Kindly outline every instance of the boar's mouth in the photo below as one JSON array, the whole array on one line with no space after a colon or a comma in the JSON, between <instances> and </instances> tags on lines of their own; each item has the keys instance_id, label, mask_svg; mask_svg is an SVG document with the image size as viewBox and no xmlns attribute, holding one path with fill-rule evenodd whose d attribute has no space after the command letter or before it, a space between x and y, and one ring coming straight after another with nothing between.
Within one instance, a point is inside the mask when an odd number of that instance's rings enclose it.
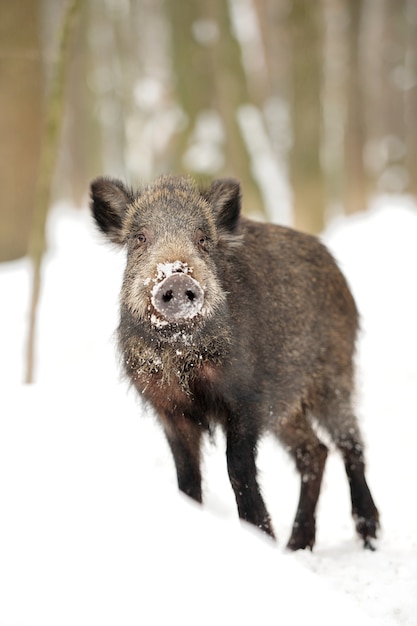
<instances>
[{"instance_id":1,"label":"boar's mouth","mask_svg":"<svg viewBox=\"0 0 417 626\"><path fill-rule=\"evenodd\" d=\"M165 322L172 323L189 320L195 317L201 312L204 301L204 291L197 281L187 274L183 273L175 273L165 278L154 286L151 297L151 301L154 308Z\"/></svg>"}]
</instances>

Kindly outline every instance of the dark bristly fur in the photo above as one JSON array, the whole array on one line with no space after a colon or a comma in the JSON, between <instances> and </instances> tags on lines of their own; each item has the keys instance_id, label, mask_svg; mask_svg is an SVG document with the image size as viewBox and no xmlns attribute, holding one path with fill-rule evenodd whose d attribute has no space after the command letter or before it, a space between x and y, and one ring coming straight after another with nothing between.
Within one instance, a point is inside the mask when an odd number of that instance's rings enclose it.
<instances>
[{"instance_id":1,"label":"dark bristly fur","mask_svg":"<svg viewBox=\"0 0 417 626\"><path fill-rule=\"evenodd\" d=\"M312 428L312 417L325 429L342 454L350 486L353 517L365 547L371 547L379 525L379 516L365 479L364 447L352 405L354 348L358 324L357 310L345 280L328 251L316 238L279 226L253 222L240 216L240 186L236 180L215 180L207 191L199 191L190 179L165 176L135 194L118 181L100 177L91 184L91 206L96 223L107 237L127 248L127 263L120 298L119 346L126 374L140 394L153 405L162 424L175 461L179 488L197 501L202 502L200 462L201 437L212 425L221 424L227 438L227 466L240 517L274 537L272 524L257 481L256 454L259 438L267 431L274 433L293 457L301 478L300 497L289 545L290 549L312 548L315 540L315 512L328 450ZM153 299L154 291L171 271L188 274L204 292L204 303L199 313L168 321Z\"/></svg>"}]
</instances>

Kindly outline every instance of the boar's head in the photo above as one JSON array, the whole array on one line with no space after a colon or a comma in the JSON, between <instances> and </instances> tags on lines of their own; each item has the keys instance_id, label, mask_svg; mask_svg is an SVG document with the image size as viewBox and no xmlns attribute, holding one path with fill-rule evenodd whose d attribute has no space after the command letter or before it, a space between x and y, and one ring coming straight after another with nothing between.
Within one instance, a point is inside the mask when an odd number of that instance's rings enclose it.
<instances>
[{"instance_id":1,"label":"boar's head","mask_svg":"<svg viewBox=\"0 0 417 626\"><path fill-rule=\"evenodd\" d=\"M111 241L127 249L127 262L121 294L121 307L126 309L137 322L150 324L153 328L167 331L200 326L225 306L226 297L221 278L229 250L239 244L240 187L238 182L230 179L215 180L206 191L200 191L190 179L182 177L163 176L150 186L137 192L127 188L119 181L106 178L98 178L91 184L91 207L97 225Z\"/></svg>"}]
</instances>

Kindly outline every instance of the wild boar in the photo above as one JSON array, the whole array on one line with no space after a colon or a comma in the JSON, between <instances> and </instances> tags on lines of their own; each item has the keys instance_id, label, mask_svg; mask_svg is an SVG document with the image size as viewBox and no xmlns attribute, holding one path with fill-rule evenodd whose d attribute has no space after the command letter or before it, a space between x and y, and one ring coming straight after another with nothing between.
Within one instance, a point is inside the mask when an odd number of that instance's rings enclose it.
<instances>
[{"instance_id":1,"label":"wild boar","mask_svg":"<svg viewBox=\"0 0 417 626\"><path fill-rule=\"evenodd\" d=\"M352 404L354 381L353 359L358 326L358 312L346 282L330 253L315 237L281 226L256 222L242 217L240 183L231 179L216 180L204 191L187 177L163 176L144 189L133 191L119 181L101 177L91 183L91 209L97 225L109 240L127 249L127 262L121 291L118 343L125 373L140 395L154 407L164 430L174 458L179 488L196 501L202 502L200 459L202 435L218 424L224 431L227 443L227 469L236 499L239 516L274 538L274 530L258 484L256 462L258 442L267 431L274 434L293 457L301 478L299 502L288 547L293 550L313 547L315 540L315 512L328 450L313 428L313 420L325 429L343 457L350 487L353 517L365 547L372 548L379 524L379 516L365 478L364 446Z\"/></svg>"}]
</instances>

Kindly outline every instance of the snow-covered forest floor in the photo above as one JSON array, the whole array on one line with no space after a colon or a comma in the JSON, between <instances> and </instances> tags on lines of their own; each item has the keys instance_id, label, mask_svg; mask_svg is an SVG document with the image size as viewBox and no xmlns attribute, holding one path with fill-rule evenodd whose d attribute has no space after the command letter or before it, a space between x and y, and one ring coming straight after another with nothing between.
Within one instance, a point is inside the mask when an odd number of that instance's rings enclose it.
<instances>
[{"instance_id":1,"label":"snow-covered forest floor","mask_svg":"<svg viewBox=\"0 0 417 626\"><path fill-rule=\"evenodd\" d=\"M227 476L223 440L219 434L217 447L207 443L205 463L205 507L198 507L177 492L174 468L164 439L153 418L119 380L112 335L117 323L117 301L124 255L107 248L93 230L88 213L61 206L53 210L49 223L50 250L45 261L38 336L36 385L22 386L30 280L27 260L0 266L0 372L2 388L0 418L0 626L73 626L153 624L300 624L417 625L417 514L415 481L417 476L417 207L406 198L380 198L366 213L334 221L323 236L345 271L362 314L362 332L358 350L358 409L367 446L369 483L381 513L382 529L376 553L365 551L354 535L346 477L338 454L329 456L318 513L318 532L314 552L285 552L298 496L299 483L290 460L274 441L267 439L258 453L263 489L279 540L275 547L255 530L240 525Z\"/></svg>"}]
</instances>

